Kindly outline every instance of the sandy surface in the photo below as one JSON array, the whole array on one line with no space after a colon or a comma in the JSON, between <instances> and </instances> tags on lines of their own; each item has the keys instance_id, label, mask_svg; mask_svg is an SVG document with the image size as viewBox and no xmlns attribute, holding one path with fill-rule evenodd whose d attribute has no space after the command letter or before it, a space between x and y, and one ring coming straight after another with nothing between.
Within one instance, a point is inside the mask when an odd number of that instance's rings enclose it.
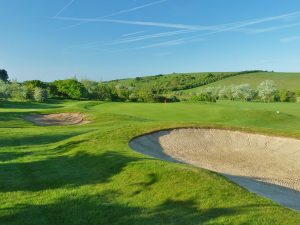
<instances>
[{"instance_id":1,"label":"sandy surface","mask_svg":"<svg viewBox=\"0 0 300 225\"><path fill-rule=\"evenodd\" d=\"M279 203L294 209L300 210L300 140L296 139L277 137L226 130L210 129L173 129L175 130L162 131L136 138L130 142L130 146L135 150L144 154L165 160L172 161L177 161L191 164L203 168L220 173L242 186L253 192L264 196L270 198Z\"/></svg>"},{"instance_id":2,"label":"sandy surface","mask_svg":"<svg viewBox=\"0 0 300 225\"><path fill-rule=\"evenodd\" d=\"M85 120L85 115L81 113L60 113L58 114L37 114L25 116L24 119L29 121L37 125L44 126L55 126L72 125L76 125L88 123L90 121Z\"/></svg>"}]
</instances>

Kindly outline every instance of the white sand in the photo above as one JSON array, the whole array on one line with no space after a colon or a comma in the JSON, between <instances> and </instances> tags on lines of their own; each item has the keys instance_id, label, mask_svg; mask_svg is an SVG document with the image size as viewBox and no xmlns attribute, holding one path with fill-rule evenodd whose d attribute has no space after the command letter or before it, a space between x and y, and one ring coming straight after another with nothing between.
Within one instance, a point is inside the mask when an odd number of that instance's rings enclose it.
<instances>
[{"instance_id":1,"label":"white sand","mask_svg":"<svg viewBox=\"0 0 300 225\"><path fill-rule=\"evenodd\" d=\"M130 146L136 151L161 159L171 161L178 161L190 164L223 174L230 179L235 182L251 191L272 199L277 202L294 209L300 210L300 140L296 139L277 137L226 130L210 129L173 129L175 130L162 131L136 138L130 142Z\"/></svg>"},{"instance_id":2,"label":"white sand","mask_svg":"<svg viewBox=\"0 0 300 225\"><path fill-rule=\"evenodd\" d=\"M55 126L72 125L76 125L88 123L90 121L85 120L85 115L81 113L60 113L58 114L37 114L25 116L24 119L29 121L37 125L44 126Z\"/></svg>"}]
</instances>

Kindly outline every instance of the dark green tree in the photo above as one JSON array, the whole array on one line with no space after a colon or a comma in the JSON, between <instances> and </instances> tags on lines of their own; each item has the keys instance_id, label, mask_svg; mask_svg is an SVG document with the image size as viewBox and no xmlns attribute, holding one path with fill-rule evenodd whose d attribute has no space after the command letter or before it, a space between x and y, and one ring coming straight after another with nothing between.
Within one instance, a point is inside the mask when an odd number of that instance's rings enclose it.
<instances>
[{"instance_id":1,"label":"dark green tree","mask_svg":"<svg viewBox=\"0 0 300 225\"><path fill-rule=\"evenodd\" d=\"M83 84L76 80L72 79L67 79L65 80L57 80L52 83L53 86L52 89L55 90L57 97L67 98L76 99L80 99L84 98L88 96L88 93L86 89Z\"/></svg>"},{"instance_id":2,"label":"dark green tree","mask_svg":"<svg viewBox=\"0 0 300 225\"><path fill-rule=\"evenodd\" d=\"M3 82L7 82L9 78L7 71L3 69L0 69L0 80L5 81Z\"/></svg>"}]
</instances>

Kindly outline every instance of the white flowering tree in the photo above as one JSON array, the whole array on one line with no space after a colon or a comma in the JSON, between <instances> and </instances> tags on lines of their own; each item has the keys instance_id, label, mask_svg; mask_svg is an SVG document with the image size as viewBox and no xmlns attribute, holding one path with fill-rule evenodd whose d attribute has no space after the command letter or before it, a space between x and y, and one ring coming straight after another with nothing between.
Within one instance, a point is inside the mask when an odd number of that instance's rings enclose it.
<instances>
[{"instance_id":1,"label":"white flowering tree","mask_svg":"<svg viewBox=\"0 0 300 225\"><path fill-rule=\"evenodd\" d=\"M257 87L258 93L259 98L265 102L269 102L273 100L275 95L277 91L277 89L275 85L274 81L268 80L264 80L266 81L261 82L259 86Z\"/></svg>"},{"instance_id":2,"label":"white flowering tree","mask_svg":"<svg viewBox=\"0 0 300 225\"><path fill-rule=\"evenodd\" d=\"M37 86L34 90L34 100L38 102L45 102L47 98L47 91L45 89L38 87Z\"/></svg>"},{"instance_id":3,"label":"white flowering tree","mask_svg":"<svg viewBox=\"0 0 300 225\"><path fill-rule=\"evenodd\" d=\"M8 99L10 96L10 92L9 85L8 83L1 80L0 81L0 99Z\"/></svg>"}]
</instances>

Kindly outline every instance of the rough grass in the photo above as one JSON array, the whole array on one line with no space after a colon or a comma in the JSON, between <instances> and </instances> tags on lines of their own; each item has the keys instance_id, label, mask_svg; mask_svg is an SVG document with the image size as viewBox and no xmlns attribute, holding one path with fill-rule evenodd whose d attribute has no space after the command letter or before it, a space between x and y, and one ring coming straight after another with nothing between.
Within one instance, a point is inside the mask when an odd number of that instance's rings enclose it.
<instances>
[{"instance_id":1,"label":"rough grass","mask_svg":"<svg viewBox=\"0 0 300 225\"><path fill-rule=\"evenodd\" d=\"M55 224L123 224L151 224L155 225L164 224L273 224L300 224L300 213L279 206L267 199L252 194L217 174L190 166L159 161L133 152L128 146L128 141L136 135L164 128L183 126L213 126L243 129L258 132L300 137L300 104L276 103L269 104L259 103L221 102L214 104L203 103L197 104L188 103L168 104L142 104L62 101L49 104L13 103L0 104L0 224L44 225ZM32 112L42 113L82 111L87 114L92 123L80 126L52 127L37 127L23 120L22 116ZM282 113L276 114L276 109Z\"/></svg>"}]
</instances>

